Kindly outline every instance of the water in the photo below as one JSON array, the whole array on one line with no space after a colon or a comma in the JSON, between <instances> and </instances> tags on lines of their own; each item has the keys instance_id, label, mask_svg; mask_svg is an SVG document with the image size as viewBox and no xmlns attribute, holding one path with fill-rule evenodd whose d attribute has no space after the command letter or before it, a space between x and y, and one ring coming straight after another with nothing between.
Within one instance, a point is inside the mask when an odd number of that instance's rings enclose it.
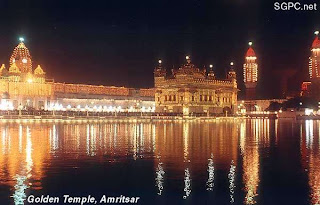
<instances>
[{"instance_id":1,"label":"water","mask_svg":"<svg viewBox=\"0 0 320 205\"><path fill-rule=\"evenodd\" d=\"M58 123L50 122L42 123L38 122L0 123L0 204L28 204L26 198L31 195L48 195L61 197L65 194L76 196L95 196L98 201L102 195L140 197L139 204L283 204L320 204L320 121L265 120L261 119L250 120L238 119L221 120L209 122L156 122L152 123L108 122L95 123L73 122Z\"/></svg>"}]
</instances>

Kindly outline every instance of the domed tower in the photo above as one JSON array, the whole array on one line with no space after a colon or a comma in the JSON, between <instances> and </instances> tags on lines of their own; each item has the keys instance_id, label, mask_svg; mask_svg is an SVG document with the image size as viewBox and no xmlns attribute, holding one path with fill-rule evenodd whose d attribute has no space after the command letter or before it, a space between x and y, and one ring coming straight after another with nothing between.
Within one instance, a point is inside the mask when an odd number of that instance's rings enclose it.
<instances>
[{"instance_id":1,"label":"domed tower","mask_svg":"<svg viewBox=\"0 0 320 205\"><path fill-rule=\"evenodd\" d=\"M320 79L320 41L318 37L319 31L317 31L315 32L316 36L312 44L311 49L311 55L309 58L309 73L311 81L318 80Z\"/></svg>"},{"instance_id":2,"label":"domed tower","mask_svg":"<svg viewBox=\"0 0 320 205\"><path fill-rule=\"evenodd\" d=\"M30 53L28 48L25 46L23 38L19 38L20 42L14 49L12 54L10 58L10 66L11 66L15 63L21 72L21 73L25 73L24 74L29 72L32 73L32 61Z\"/></svg>"},{"instance_id":3,"label":"domed tower","mask_svg":"<svg viewBox=\"0 0 320 205\"><path fill-rule=\"evenodd\" d=\"M246 99L250 100L251 99L255 99L256 97L256 89L258 77L258 69L257 58L255 52L252 47L252 42L249 42L249 47L246 53L245 58L245 62L243 66L243 73L244 81L246 89Z\"/></svg>"},{"instance_id":4,"label":"domed tower","mask_svg":"<svg viewBox=\"0 0 320 205\"><path fill-rule=\"evenodd\" d=\"M213 66L211 63L209 66L208 79L212 79L211 80L215 79L215 75L213 70Z\"/></svg>"},{"instance_id":5,"label":"domed tower","mask_svg":"<svg viewBox=\"0 0 320 205\"><path fill-rule=\"evenodd\" d=\"M310 91L311 91L311 95L320 99L320 92L319 94L320 86L320 41L318 37L319 33L319 31L316 31L315 34L316 36L312 44L311 49L311 55L309 58L309 74L311 82Z\"/></svg>"},{"instance_id":6,"label":"domed tower","mask_svg":"<svg viewBox=\"0 0 320 205\"><path fill-rule=\"evenodd\" d=\"M45 82L45 73L39 64L35 69L34 72L34 77L36 82L40 82L41 83Z\"/></svg>"},{"instance_id":7,"label":"domed tower","mask_svg":"<svg viewBox=\"0 0 320 205\"><path fill-rule=\"evenodd\" d=\"M234 69L234 63L232 62L230 62L230 70L229 70L227 75L227 79L234 80L236 81L236 73Z\"/></svg>"},{"instance_id":8,"label":"domed tower","mask_svg":"<svg viewBox=\"0 0 320 205\"><path fill-rule=\"evenodd\" d=\"M162 64L162 60L160 59L159 58L158 63L159 63L157 67L154 70L154 79L155 87L159 84L163 83L164 79L165 81L166 74L166 70L167 69L163 68Z\"/></svg>"}]
</instances>

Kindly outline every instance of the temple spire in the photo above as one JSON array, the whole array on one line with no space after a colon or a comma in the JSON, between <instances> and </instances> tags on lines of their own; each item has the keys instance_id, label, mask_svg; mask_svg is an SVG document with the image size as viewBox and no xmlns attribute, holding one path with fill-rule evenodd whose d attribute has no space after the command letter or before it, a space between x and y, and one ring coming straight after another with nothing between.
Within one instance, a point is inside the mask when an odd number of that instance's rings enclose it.
<instances>
[{"instance_id":1,"label":"temple spire","mask_svg":"<svg viewBox=\"0 0 320 205\"><path fill-rule=\"evenodd\" d=\"M208 78L210 79L214 79L215 77L215 75L213 70L213 66L211 63L209 66Z\"/></svg>"},{"instance_id":2,"label":"temple spire","mask_svg":"<svg viewBox=\"0 0 320 205\"><path fill-rule=\"evenodd\" d=\"M186 56L187 64L190 64L191 63L191 59L189 55Z\"/></svg>"}]
</instances>

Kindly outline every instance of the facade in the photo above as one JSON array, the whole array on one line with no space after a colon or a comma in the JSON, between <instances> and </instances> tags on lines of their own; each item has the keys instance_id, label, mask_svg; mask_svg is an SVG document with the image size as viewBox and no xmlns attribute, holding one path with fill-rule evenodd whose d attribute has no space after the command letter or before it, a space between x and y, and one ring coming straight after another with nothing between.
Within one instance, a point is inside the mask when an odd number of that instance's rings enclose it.
<instances>
[{"instance_id":1,"label":"facade","mask_svg":"<svg viewBox=\"0 0 320 205\"><path fill-rule=\"evenodd\" d=\"M243 66L243 73L244 81L246 89L246 100L251 100L256 98L256 89L258 78L258 69L257 58L255 52L252 47L252 43L250 42L249 41L249 46L250 46L246 53L245 58L245 63Z\"/></svg>"},{"instance_id":2,"label":"facade","mask_svg":"<svg viewBox=\"0 0 320 205\"><path fill-rule=\"evenodd\" d=\"M9 61L9 66L8 70L4 64L0 67L0 93L1 97L0 110L28 109L47 110L63 110L86 111L108 111L113 112L117 111L130 112L151 112L155 110L154 101L154 89L138 89L122 87L95 85L75 84L59 83L46 79L46 74L40 65L33 69L32 62L32 58L28 49L22 40L14 49Z\"/></svg>"},{"instance_id":3,"label":"facade","mask_svg":"<svg viewBox=\"0 0 320 205\"><path fill-rule=\"evenodd\" d=\"M155 68L154 72L155 88L155 100L156 112L163 112L182 113L185 115L189 115L193 113L205 113L210 114L231 113L235 113L237 105L237 91L238 93L235 71L231 68L228 74L227 79L221 80L216 79L212 69L207 73L205 69L200 69L191 63L191 59L188 55L186 58L186 63L176 70L172 70L172 75L167 75L166 69L162 67L162 63L160 59L159 66Z\"/></svg>"}]
</instances>

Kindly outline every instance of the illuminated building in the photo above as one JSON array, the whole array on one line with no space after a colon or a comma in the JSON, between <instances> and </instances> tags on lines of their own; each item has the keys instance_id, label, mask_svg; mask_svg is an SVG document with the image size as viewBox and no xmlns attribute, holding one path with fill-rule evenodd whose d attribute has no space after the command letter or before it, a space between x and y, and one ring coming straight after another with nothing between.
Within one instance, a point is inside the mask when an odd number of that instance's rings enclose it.
<instances>
[{"instance_id":1,"label":"illuminated building","mask_svg":"<svg viewBox=\"0 0 320 205\"><path fill-rule=\"evenodd\" d=\"M320 41L318 37L319 32L317 31L315 32L316 36L312 44L311 49L311 55L309 59L309 72L310 78L311 80L320 79Z\"/></svg>"},{"instance_id":2,"label":"illuminated building","mask_svg":"<svg viewBox=\"0 0 320 205\"><path fill-rule=\"evenodd\" d=\"M237 90L236 74L235 71L231 68L227 75L227 79L221 80L216 79L212 70L212 65L208 76L205 69L201 70L191 63L190 57L186 55L186 63L182 65L179 69L172 70L172 75L167 75L165 68L162 65L162 61L159 61L159 66L155 68L154 72L155 84L155 94L156 112L164 112L183 113L185 116L193 113L211 113L215 114L222 113L233 113L236 108L238 88ZM231 67L234 66L232 62Z\"/></svg>"},{"instance_id":3,"label":"illuminated building","mask_svg":"<svg viewBox=\"0 0 320 205\"><path fill-rule=\"evenodd\" d=\"M258 69L257 58L255 52L252 47L252 42L249 42L249 48L246 53L245 58L245 63L243 66L243 73L244 81L246 89L246 100L255 99L256 88L257 84L258 76Z\"/></svg>"},{"instance_id":4,"label":"illuminated building","mask_svg":"<svg viewBox=\"0 0 320 205\"><path fill-rule=\"evenodd\" d=\"M310 92L310 88L311 82L309 81L304 81L303 83L302 81L301 88L300 96L309 96Z\"/></svg>"},{"instance_id":5,"label":"illuminated building","mask_svg":"<svg viewBox=\"0 0 320 205\"><path fill-rule=\"evenodd\" d=\"M122 111L135 112L149 112L154 111L154 89L138 89L122 87L95 85L78 84L58 83L46 78L46 74L42 67L39 65L34 68L31 55L29 50L24 43L24 39L20 37L20 43L14 49L9 61L9 66L8 70L4 64L0 67L0 93L1 97L0 110L27 109L31 108L49 110L63 110L86 111L103 111L118 112Z\"/></svg>"},{"instance_id":6,"label":"illuminated building","mask_svg":"<svg viewBox=\"0 0 320 205\"><path fill-rule=\"evenodd\" d=\"M320 41L318 37L319 32L317 30L315 33L316 36L312 44L311 49L311 55L309 58L309 74L311 82L312 83L310 88L311 90L311 94L314 96L319 97L319 91L318 93L320 86Z\"/></svg>"}]
</instances>

